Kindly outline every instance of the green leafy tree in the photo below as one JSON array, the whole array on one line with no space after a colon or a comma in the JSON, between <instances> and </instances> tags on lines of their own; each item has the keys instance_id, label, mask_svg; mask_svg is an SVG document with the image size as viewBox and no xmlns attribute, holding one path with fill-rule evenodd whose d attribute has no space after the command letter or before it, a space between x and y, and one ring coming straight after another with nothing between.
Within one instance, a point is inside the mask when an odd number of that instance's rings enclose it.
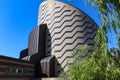
<instances>
[{"instance_id":1,"label":"green leafy tree","mask_svg":"<svg viewBox=\"0 0 120 80\"><path fill-rule=\"evenodd\" d=\"M99 9L100 13L100 15L99 15L102 20L101 25L97 33L97 35L95 39L95 43L96 42L94 51L91 56L92 57L88 57L91 55L88 55L87 50L89 50L85 47L81 48L76 48L76 50L72 52L75 54L76 54L76 56L73 62L73 65L69 65L68 71L62 74L62 79L67 80L120 80L120 64L119 60L115 55L114 57L113 51L108 50L108 38L107 34L112 31L110 30L113 29L115 33L118 37L118 44L120 47L120 31L119 33L120 25L120 0L88 0L88 3L92 4L92 6L97 7ZM78 58L79 55L83 54L84 58Z\"/></svg>"},{"instance_id":2,"label":"green leafy tree","mask_svg":"<svg viewBox=\"0 0 120 80\"><path fill-rule=\"evenodd\" d=\"M79 47L77 48L73 51L73 55L76 54L75 58L72 65L69 65L69 67L67 71L67 72L62 73L61 78L61 80L119 80L120 76L120 63L117 57L116 58L112 52L114 51L109 52L111 51L107 51L107 56L101 52L102 51L97 48L96 49L93 53L92 55L88 55L91 54L87 52L89 51L87 51L89 47L84 46L83 48Z\"/></svg>"},{"instance_id":3,"label":"green leafy tree","mask_svg":"<svg viewBox=\"0 0 120 80\"><path fill-rule=\"evenodd\" d=\"M117 36L118 34L118 43L120 43L119 40L120 42L119 32L120 32L119 28L120 30L120 0L88 0L89 3L92 3L93 6L98 8L100 12L100 17L102 20L100 28L98 32L98 34L96 38L98 38L95 40L99 43L103 42L102 43L101 45L104 49L105 47L105 45L107 45L108 40L106 35L109 31L110 33L112 28L116 34Z\"/></svg>"}]
</instances>

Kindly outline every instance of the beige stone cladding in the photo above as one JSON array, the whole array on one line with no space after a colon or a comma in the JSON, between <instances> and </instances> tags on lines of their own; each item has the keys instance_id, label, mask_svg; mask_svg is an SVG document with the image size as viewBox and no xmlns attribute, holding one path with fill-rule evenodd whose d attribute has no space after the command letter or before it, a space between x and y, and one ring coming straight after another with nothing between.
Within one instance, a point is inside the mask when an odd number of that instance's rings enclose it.
<instances>
[{"instance_id":1,"label":"beige stone cladding","mask_svg":"<svg viewBox=\"0 0 120 80\"><path fill-rule=\"evenodd\" d=\"M47 41L46 48L46 55L49 54L55 55L56 59L57 59L56 64L56 74L58 74L62 71L67 69L67 63L72 62L74 56L71 54L74 49L78 46L84 45L86 44L90 46L91 47L89 51L91 51L93 50L94 42L94 38L96 34L98 27L94 21L86 14L82 11L70 5L57 1L46 1L42 3L39 8L38 25L45 23L49 26L48 27L49 30L47 34L47 38L46 43Z\"/></svg>"}]
</instances>

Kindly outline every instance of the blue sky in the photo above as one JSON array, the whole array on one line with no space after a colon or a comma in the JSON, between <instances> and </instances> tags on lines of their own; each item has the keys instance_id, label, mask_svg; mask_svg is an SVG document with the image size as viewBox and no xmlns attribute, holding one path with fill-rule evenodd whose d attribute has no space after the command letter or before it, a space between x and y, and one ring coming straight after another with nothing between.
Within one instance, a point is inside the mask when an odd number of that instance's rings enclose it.
<instances>
[{"instance_id":1,"label":"blue sky","mask_svg":"<svg viewBox=\"0 0 120 80\"><path fill-rule=\"evenodd\" d=\"M28 44L28 37L31 30L36 26L37 26L38 16L38 10L40 3L44 1L45 0L0 0L0 55L3 55L18 58L19 56L19 52L24 49L27 48ZM99 13L97 9L95 8L93 8L89 5L85 5L85 2L83 2L87 0L74 0L71 2L70 2L67 0L59 0L61 1L75 6L80 9L86 13L91 17L92 17L94 21L96 21L97 24L100 25L100 19L98 17L98 13Z\"/></svg>"}]
</instances>

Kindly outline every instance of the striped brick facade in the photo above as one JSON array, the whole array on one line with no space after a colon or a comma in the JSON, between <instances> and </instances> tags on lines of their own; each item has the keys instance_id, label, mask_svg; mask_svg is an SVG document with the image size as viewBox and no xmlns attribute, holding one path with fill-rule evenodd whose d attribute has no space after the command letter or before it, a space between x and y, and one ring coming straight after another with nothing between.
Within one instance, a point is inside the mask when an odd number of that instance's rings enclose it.
<instances>
[{"instance_id":1,"label":"striped brick facade","mask_svg":"<svg viewBox=\"0 0 120 80\"><path fill-rule=\"evenodd\" d=\"M49 31L49 33L47 33L47 38L46 43L47 41L46 48L46 55L52 54L53 56L54 54L58 61L58 64L56 61L56 74L59 74L62 70L66 70L67 68L67 62L71 62L74 57L71 53L77 46L85 45L86 44L90 46L90 50L88 51L92 51L93 50L94 42L94 38L96 34L98 27L94 21L86 14L80 10L72 6L61 2L55 1L45 1L40 5L39 10L38 25L47 23ZM60 67L61 65L62 69Z\"/></svg>"}]
</instances>

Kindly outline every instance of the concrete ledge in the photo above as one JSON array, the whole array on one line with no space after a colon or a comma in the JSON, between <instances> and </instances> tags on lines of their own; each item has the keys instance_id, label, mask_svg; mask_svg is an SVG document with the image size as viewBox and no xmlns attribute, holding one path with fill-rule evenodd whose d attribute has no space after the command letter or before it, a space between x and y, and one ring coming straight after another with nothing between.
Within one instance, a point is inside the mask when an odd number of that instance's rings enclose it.
<instances>
[{"instance_id":1,"label":"concrete ledge","mask_svg":"<svg viewBox=\"0 0 120 80\"><path fill-rule=\"evenodd\" d=\"M35 79L27 78L0 78L0 80L33 80Z\"/></svg>"},{"instance_id":2,"label":"concrete ledge","mask_svg":"<svg viewBox=\"0 0 120 80\"><path fill-rule=\"evenodd\" d=\"M41 80L59 80L59 78L41 78Z\"/></svg>"},{"instance_id":3,"label":"concrete ledge","mask_svg":"<svg viewBox=\"0 0 120 80\"><path fill-rule=\"evenodd\" d=\"M59 78L0 78L0 80L59 80Z\"/></svg>"}]
</instances>

